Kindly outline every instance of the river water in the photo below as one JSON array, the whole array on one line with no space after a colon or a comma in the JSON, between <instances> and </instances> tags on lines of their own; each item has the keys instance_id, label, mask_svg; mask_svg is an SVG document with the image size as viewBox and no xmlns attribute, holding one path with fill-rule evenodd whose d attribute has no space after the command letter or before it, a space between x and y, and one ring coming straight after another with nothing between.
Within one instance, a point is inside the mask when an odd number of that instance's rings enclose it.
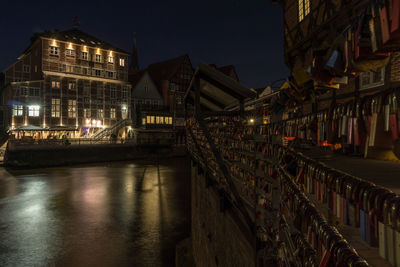
<instances>
[{"instance_id":1,"label":"river water","mask_svg":"<svg viewBox=\"0 0 400 267\"><path fill-rule=\"evenodd\" d=\"M132 266L139 267L174 266L175 244L190 234L190 162L184 158L158 159L129 162L106 163L43 169L12 171L0 168L0 266Z\"/></svg>"}]
</instances>

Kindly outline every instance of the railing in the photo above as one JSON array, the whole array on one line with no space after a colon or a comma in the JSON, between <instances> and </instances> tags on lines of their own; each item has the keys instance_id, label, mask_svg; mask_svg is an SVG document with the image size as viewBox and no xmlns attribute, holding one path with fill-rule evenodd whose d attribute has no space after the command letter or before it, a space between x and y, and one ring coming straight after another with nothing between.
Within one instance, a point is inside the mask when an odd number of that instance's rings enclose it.
<instances>
[{"instance_id":1,"label":"railing","mask_svg":"<svg viewBox=\"0 0 400 267\"><path fill-rule=\"evenodd\" d=\"M346 225L349 220L346 212L347 202L354 206L354 211L361 207L360 212L362 220L361 230L366 229L375 235L377 228L366 226L370 219L378 218L381 214L375 210L374 215L368 217L371 208L354 204L355 199L346 199L347 194L353 195L366 194L368 204L373 200L367 197L377 196L376 191L394 198L386 204L394 203L395 195L388 190L376 187L371 191L365 191L366 185L374 186L364 181L362 194L359 187L350 187L361 180L333 170L315 162L283 146L272 144L273 131L269 132L268 126L261 124L259 118L249 124L238 116L207 117L203 122L207 127L201 127L202 122L192 118L187 121L187 130L188 150L196 161L200 163L217 186L226 191L227 200L236 203L238 198L245 206L245 210L238 208L244 217L249 214L253 228L257 229L255 234L260 245L257 249L265 250L262 254L275 258L282 264L292 264L296 266L328 266L328 264L348 264L360 266L368 266L367 262L361 257L335 227L331 226L310 198L314 198L332 209L335 215ZM223 165L218 158L218 153L222 157ZM382 249L387 248L387 244L382 243ZM223 172L224 167L228 169L228 173ZM282 251L278 255L275 251ZM357 227L356 222L353 227Z\"/></svg>"},{"instance_id":2,"label":"railing","mask_svg":"<svg viewBox=\"0 0 400 267\"><path fill-rule=\"evenodd\" d=\"M78 139L56 139L24 140L9 140L8 145L12 147L35 146L68 146L73 145L71 146L82 145L88 145L111 144L133 144L135 139L106 140L108 139L100 140L96 140L88 138L80 138Z\"/></svg>"},{"instance_id":3,"label":"railing","mask_svg":"<svg viewBox=\"0 0 400 267\"><path fill-rule=\"evenodd\" d=\"M91 139L96 140L100 140L107 136L110 136L111 134L117 132L115 131L126 126L132 125L132 121L129 119L125 119L120 121L119 121L110 127L101 130L92 135Z\"/></svg>"}]
</instances>

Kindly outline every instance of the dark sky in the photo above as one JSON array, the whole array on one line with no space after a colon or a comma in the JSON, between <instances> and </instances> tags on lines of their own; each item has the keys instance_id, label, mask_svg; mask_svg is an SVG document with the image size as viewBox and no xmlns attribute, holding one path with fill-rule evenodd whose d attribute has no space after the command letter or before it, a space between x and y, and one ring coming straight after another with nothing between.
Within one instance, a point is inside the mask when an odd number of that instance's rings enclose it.
<instances>
[{"instance_id":1,"label":"dark sky","mask_svg":"<svg viewBox=\"0 0 400 267\"><path fill-rule=\"evenodd\" d=\"M115 0L101 1L80 1L70 0L66 1L32 0L1 0L0 31L0 71L11 65L29 44L30 37L34 32L55 29L63 30L71 28L74 16L78 16L81 24L81 30L131 52L133 32L137 32L137 41L140 67L143 68L154 62L161 61L188 53L195 68L200 61L207 63L214 63L219 66L231 64L235 65L241 82L248 87L263 87L272 81L285 77L289 73L283 61L282 11L278 5L270 3L270 0L165 0L119 1Z\"/></svg>"}]
</instances>

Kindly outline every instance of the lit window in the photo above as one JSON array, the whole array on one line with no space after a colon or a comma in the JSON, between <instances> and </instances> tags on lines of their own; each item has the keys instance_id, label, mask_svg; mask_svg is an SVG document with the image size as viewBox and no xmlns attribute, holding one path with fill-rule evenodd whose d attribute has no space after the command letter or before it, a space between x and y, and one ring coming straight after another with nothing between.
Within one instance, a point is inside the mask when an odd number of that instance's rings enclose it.
<instances>
[{"instance_id":1,"label":"lit window","mask_svg":"<svg viewBox=\"0 0 400 267\"><path fill-rule=\"evenodd\" d=\"M172 125L172 117L168 117L168 124Z\"/></svg>"},{"instance_id":2,"label":"lit window","mask_svg":"<svg viewBox=\"0 0 400 267\"><path fill-rule=\"evenodd\" d=\"M95 57L95 62L101 63L101 55L100 54L96 54Z\"/></svg>"},{"instance_id":3,"label":"lit window","mask_svg":"<svg viewBox=\"0 0 400 267\"><path fill-rule=\"evenodd\" d=\"M69 57L75 57L75 50L71 49L66 49L66 56Z\"/></svg>"},{"instance_id":4,"label":"lit window","mask_svg":"<svg viewBox=\"0 0 400 267\"><path fill-rule=\"evenodd\" d=\"M40 106L35 105L33 106L28 106L28 116L31 117L37 117L39 116L39 112Z\"/></svg>"},{"instance_id":5,"label":"lit window","mask_svg":"<svg viewBox=\"0 0 400 267\"><path fill-rule=\"evenodd\" d=\"M57 46L50 46L49 51L49 55L52 56L57 56L59 55L59 51Z\"/></svg>"},{"instance_id":6,"label":"lit window","mask_svg":"<svg viewBox=\"0 0 400 267\"><path fill-rule=\"evenodd\" d=\"M147 120L147 124L150 124L151 122L151 116L147 116L146 118Z\"/></svg>"},{"instance_id":7,"label":"lit window","mask_svg":"<svg viewBox=\"0 0 400 267\"><path fill-rule=\"evenodd\" d=\"M76 118L76 100L68 100L68 117L71 118Z\"/></svg>"},{"instance_id":8,"label":"lit window","mask_svg":"<svg viewBox=\"0 0 400 267\"><path fill-rule=\"evenodd\" d=\"M164 117L160 117L160 124L164 124Z\"/></svg>"},{"instance_id":9,"label":"lit window","mask_svg":"<svg viewBox=\"0 0 400 267\"><path fill-rule=\"evenodd\" d=\"M114 63L114 57L112 56L108 56L108 63L112 63L110 64Z\"/></svg>"},{"instance_id":10,"label":"lit window","mask_svg":"<svg viewBox=\"0 0 400 267\"><path fill-rule=\"evenodd\" d=\"M151 116L151 123L154 124L155 122L155 116Z\"/></svg>"},{"instance_id":11,"label":"lit window","mask_svg":"<svg viewBox=\"0 0 400 267\"><path fill-rule=\"evenodd\" d=\"M54 79L51 83L51 87L54 88L60 88L60 81L54 81Z\"/></svg>"},{"instance_id":12,"label":"lit window","mask_svg":"<svg viewBox=\"0 0 400 267\"><path fill-rule=\"evenodd\" d=\"M84 118L90 118L90 109L86 108L84 108Z\"/></svg>"},{"instance_id":13,"label":"lit window","mask_svg":"<svg viewBox=\"0 0 400 267\"><path fill-rule=\"evenodd\" d=\"M110 117L111 119L115 119L116 117L116 109L115 108L111 108L110 111Z\"/></svg>"},{"instance_id":14,"label":"lit window","mask_svg":"<svg viewBox=\"0 0 400 267\"><path fill-rule=\"evenodd\" d=\"M125 59L124 58L120 58L119 61L119 65L123 67L125 66Z\"/></svg>"},{"instance_id":15,"label":"lit window","mask_svg":"<svg viewBox=\"0 0 400 267\"><path fill-rule=\"evenodd\" d=\"M81 58L84 60L88 60L88 52L81 52Z\"/></svg>"},{"instance_id":16,"label":"lit window","mask_svg":"<svg viewBox=\"0 0 400 267\"><path fill-rule=\"evenodd\" d=\"M146 123L146 118L142 118L142 125L145 125Z\"/></svg>"},{"instance_id":17,"label":"lit window","mask_svg":"<svg viewBox=\"0 0 400 267\"><path fill-rule=\"evenodd\" d=\"M299 12L298 14L299 18L299 22L301 22L310 12L310 0L298 0L298 8Z\"/></svg>"},{"instance_id":18,"label":"lit window","mask_svg":"<svg viewBox=\"0 0 400 267\"><path fill-rule=\"evenodd\" d=\"M104 116L103 109L98 109L97 112L97 118L99 119L103 119Z\"/></svg>"},{"instance_id":19,"label":"lit window","mask_svg":"<svg viewBox=\"0 0 400 267\"><path fill-rule=\"evenodd\" d=\"M13 116L22 116L23 114L23 105L13 105Z\"/></svg>"},{"instance_id":20,"label":"lit window","mask_svg":"<svg viewBox=\"0 0 400 267\"><path fill-rule=\"evenodd\" d=\"M76 82L69 82L68 85L68 89L71 90L75 90L76 88Z\"/></svg>"},{"instance_id":21,"label":"lit window","mask_svg":"<svg viewBox=\"0 0 400 267\"><path fill-rule=\"evenodd\" d=\"M52 101L52 108L51 106L52 117L60 117L60 99L57 99L53 98Z\"/></svg>"},{"instance_id":22,"label":"lit window","mask_svg":"<svg viewBox=\"0 0 400 267\"><path fill-rule=\"evenodd\" d=\"M121 109L121 113L122 119L126 119L127 118L128 110L127 105L122 105Z\"/></svg>"},{"instance_id":23,"label":"lit window","mask_svg":"<svg viewBox=\"0 0 400 267\"><path fill-rule=\"evenodd\" d=\"M156 116L156 123L159 124L160 124L160 117L158 116Z\"/></svg>"}]
</instances>

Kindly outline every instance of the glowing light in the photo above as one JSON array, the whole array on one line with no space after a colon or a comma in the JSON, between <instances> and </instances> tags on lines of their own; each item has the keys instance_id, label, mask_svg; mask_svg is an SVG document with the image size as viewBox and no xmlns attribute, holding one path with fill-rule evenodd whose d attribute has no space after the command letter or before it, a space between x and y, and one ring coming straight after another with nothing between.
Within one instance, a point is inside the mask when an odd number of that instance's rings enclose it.
<instances>
[{"instance_id":1,"label":"glowing light","mask_svg":"<svg viewBox=\"0 0 400 267\"><path fill-rule=\"evenodd\" d=\"M90 125L91 120L90 119L86 119L86 121L85 121L87 125Z\"/></svg>"},{"instance_id":2,"label":"glowing light","mask_svg":"<svg viewBox=\"0 0 400 267\"><path fill-rule=\"evenodd\" d=\"M96 54L101 54L99 47L98 49L97 47Z\"/></svg>"},{"instance_id":3,"label":"glowing light","mask_svg":"<svg viewBox=\"0 0 400 267\"><path fill-rule=\"evenodd\" d=\"M254 123L254 119L252 117L250 120L249 118L249 123Z\"/></svg>"},{"instance_id":4,"label":"glowing light","mask_svg":"<svg viewBox=\"0 0 400 267\"><path fill-rule=\"evenodd\" d=\"M113 56L113 51L109 51L109 56Z\"/></svg>"},{"instance_id":5,"label":"glowing light","mask_svg":"<svg viewBox=\"0 0 400 267\"><path fill-rule=\"evenodd\" d=\"M96 120L92 120L92 125L96 126L94 125L96 125Z\"/></svg>"},{"instance_id":6,"label":"glowing light","mask_svg":"<svg viewBox=\"0 0 400 267\"><path fill-rule=\"evenodd\" d=\"M68 49L72 49L71 50L73 49L72 43L68 43Z\"/></svg>"},{"instance_id":7,"label":"glowing light","mask_svg":"<svg viewBox=\"0 0 400 267\"><path fill-rule=\"evenodd\" d=\"M52 46L57 46L56 40L54 38L52 41Z\"/></svg>"},{"instance_id":8,"label":"glowing light","mask_svg":"<svg viewBox=\"0 0 400 267\"><path fill-rule=\"evenodd\" d=\"M87 46L83 46L82 50L83 52L87 52Z\"/></svg>"},{"instance_id":9,"label":"glowing light","mask_svg":"<svg viewBox=\"0 0 400 267\"><path fill-rule=\"evenodd\" d=\"M97 126L100 127L101 127L102 124L100 120L97 121Z\"/></svg>"}]
</instances>

